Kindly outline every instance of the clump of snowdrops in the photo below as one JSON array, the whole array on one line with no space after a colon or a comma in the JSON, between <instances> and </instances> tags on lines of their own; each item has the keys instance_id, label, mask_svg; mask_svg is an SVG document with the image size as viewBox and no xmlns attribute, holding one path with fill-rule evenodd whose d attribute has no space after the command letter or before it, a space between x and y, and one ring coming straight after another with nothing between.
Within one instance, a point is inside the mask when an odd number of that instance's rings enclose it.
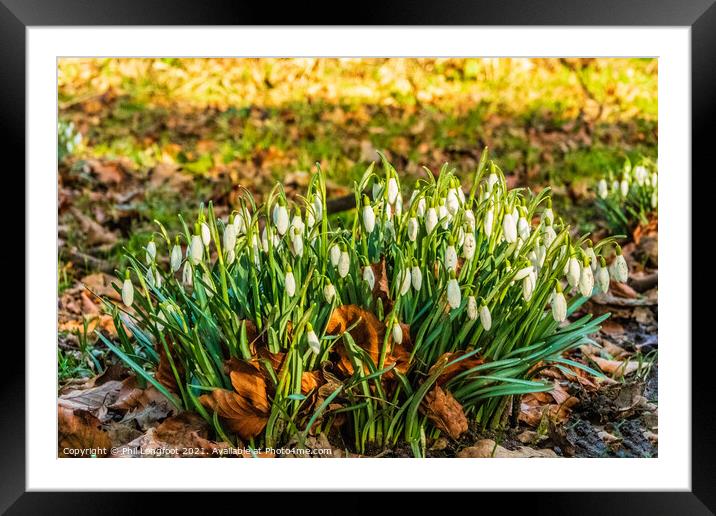
<instances>
[{"instance_id":1,"label":"clump of snowdrops","mask_svg":"<svg viewBox=\"0 0 716 516\"><path fill-rule=\"evenodd\" d=\"M140 255L129 253L121 291L123 304L111 305L119 335L118 344L102 337L105 343L143 378L182 409L196 411L212 424L221 440L257 447L302 442L309 434L338 432L346 446L360 452L407 441L416 456L424 456L426 442L442 433L457 439L470 422L493 428L504 424L511 405L524 393L550 390L553 386L535 377L543 367L556 367L573 376L575 367L600 374L562 356L565 351L585 343L607 315L594 319L588 313L575 320L568 319L591 295L608 290L610 278L627 281L626 263L611 238L594 245L584 237L577 238L552 209L548 188L537 194L525 189L508 189L498 165L483 157L467 191L446 164L435 177L429 170L410 192L405 190L395 169L384 159L381 173L371 164L354 188L356 208L349 216L328 217L324 173L315 173L304 196L289 201L279 183L259 206L247 191L228 218L218 219L211 204L201 210L196 221L182 221L183 232L170 236L162 226Z\"/></svg>"},{"instance_id":2,"label":"clump of snowdrops","mask_svg":"<svg viewBox=\"0 0 716 516\"><path fill-rule=\"evenodd\" d=\"M638 224L647 225L651 217L658 211L658 176L656 164L645 158L640 159L634 166L627 157L620 173L610 172L596 183L596 204L605 217L610 230L614 233L630 234Z\"/></svg>"}]
</instances>

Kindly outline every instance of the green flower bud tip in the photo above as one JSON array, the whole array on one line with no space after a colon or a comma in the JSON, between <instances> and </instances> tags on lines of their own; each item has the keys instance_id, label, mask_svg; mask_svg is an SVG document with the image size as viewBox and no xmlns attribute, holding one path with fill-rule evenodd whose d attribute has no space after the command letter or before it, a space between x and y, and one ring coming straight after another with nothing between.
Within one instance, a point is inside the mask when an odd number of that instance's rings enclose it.
<instances>
[{"instance_id":1,"label":"green flower bud tip","mask_svg":"<svg viewBox=\"0 0 716 516\"><path fill-rule=\"evenodd\" d=\"M594 247L593 246L593 243L591 239L588 239L586 242L587 246L590 248Z\"/></svg>"},{"instance_id":2,"label":"green flower bud tip","mask_svg":"<svg viewBox=\"0 0 716 516\"><path fill-rule=\"evenodd\" d=\"M130 270L128 269L126 269L125 274L125 279L128 280L130 279Z\"/></svg>"},{"instance_id":3,"label":"green flower bud tip","mask_svg":"<svg viewBox=\"0 0 716 516\"><path fill-rule=\"evenodd\" d=\"M558 281L560 280L556 280L556 282L555 289L557 293L561 293L562 291L562 287L560 282Z\"/></svg>"},{"instance_id":4,"label":"green flower bud tip","mask_svg":"<svg viewBox=\"0 0 716 516\"><path fill-rule=\"evenodd\" d=\"M310 322L307 322L306 327L308 332L314 331L313 330L313 328Z\"/></svg>"},{"instance_id":5,"label":"green flower bud tip","mask_svg":"<svg viewBox=\"0 0 716 516\"><path fill-rule=\"evenodd\" d=\"M616 244L616 253L617 255L621 255L622 253L622 249L620 245L618 244Z\"/></svg>"},{"instance_id":6,"label":"green flower bud tip","mask_svg":"<svg viewBox=\"0 0 716 516\"><path fill-rule=\"evenodd\" d=\"M604 257L602 256L600 256L600 264L602 268L606 267L606 262Z\"/></svg>"},{"instance_id":7,"label":"green flower bud tip","mask_svg":"<svg viewBox=\"0 0 716 516\"><path fill-rule=\"evenodd\" d=\"M363 198L363 204L366 206L370 205L370 198L366 195L364 195Z\"/></svg>"}]
</instances>

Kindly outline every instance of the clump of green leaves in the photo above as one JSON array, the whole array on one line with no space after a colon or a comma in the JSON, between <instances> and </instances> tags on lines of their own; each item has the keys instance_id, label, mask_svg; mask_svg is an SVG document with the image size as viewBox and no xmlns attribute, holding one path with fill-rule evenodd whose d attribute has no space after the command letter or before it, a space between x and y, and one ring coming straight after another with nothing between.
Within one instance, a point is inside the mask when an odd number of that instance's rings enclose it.
<instances>
[{"instance_id":1,"label":"clump of green leaves","mask_svg":"<svg viewBox=\"0 0 716 516\"><path fill-rule=\"evenodd\" d=\"M448 165L416 184L405 203L398 173L384 158L382 173L371 164L354 187L356 207L352 217L328 220L324 178L322 171L314 175L304 196L290 202L279 183L259 206L246 191L235 210L224 220L217 218L211 204L201 208L197 218L176 235L169 235L162 226L140 254L130 253L121 290L124 305L109 304L119 335L119 343L101 337L111 350L180 408L197 411L213 425L219 437L234 443L238 438L250 446L274 446L305 439L311 433L338 431L357 452L407 441L416 456L424 456L426 439L442 432L457 438L471 420L484 427L499 427L511 401L528 392L547 391L553 387L535 377L542 368L553 366L573 374L566 366L592 369L563 357L564 352L587 341L607 315L567 320L592 294L609 289L610 274L604 256L612 251L612 238L594 245L584 237L574 238L569 227L554 214L548 188L537 194L525 189L508 189L501 169L484 154L467 191Z\"/></svg>"}]
</instances>

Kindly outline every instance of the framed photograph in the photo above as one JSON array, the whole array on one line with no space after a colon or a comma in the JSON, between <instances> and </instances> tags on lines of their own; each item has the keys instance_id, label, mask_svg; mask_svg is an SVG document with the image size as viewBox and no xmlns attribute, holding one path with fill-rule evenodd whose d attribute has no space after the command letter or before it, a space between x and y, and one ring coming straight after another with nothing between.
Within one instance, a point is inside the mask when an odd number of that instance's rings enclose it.
<instances>
[{"instance_id":1,"label":"framed photograph","mask_svg":"<svg viewBox=\"0 0 716 516\"><path fill-rule=\"evenodd\" d=\"M1 476L0 509L10 514L119 512L124 491L530 491L513 499L514 509L558 513L713 513L716 502L707 346L692 346L691 237L692 169L708 169L706 135L715 110L716 9L711 1L595 4L578 2L397 5L360 13L348 27L298 16L301 9L178 2L169 10L160 5L0 0L0 62L5 88L1 109L8 149L26 149L15 170L25 170L25 348L7 346Z\"/></svg>"}]
</instances>

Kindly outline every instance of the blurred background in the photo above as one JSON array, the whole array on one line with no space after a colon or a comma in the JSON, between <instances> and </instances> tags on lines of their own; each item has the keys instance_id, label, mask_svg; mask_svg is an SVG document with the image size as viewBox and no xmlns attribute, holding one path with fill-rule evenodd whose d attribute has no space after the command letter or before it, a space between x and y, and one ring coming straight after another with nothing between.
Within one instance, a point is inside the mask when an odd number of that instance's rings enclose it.
<instances>
[{"instance_id":1,"label":"blurred background","mask_svg":"<svg viewBox=\"0 0 716 516\"><path fill-rule=\"evenodd\" d=\"M280 180L291 196L302 192L317 161L329 177L330 196L343 196L381 150L410 183L424 174L423 165L435 171L448 161L468 183L485 145L509 176L510 186L553 187L564 218L590 232L600 223L592 204L594 182L609 170L621 168L624 158L657 158L657 59L311 59L61 59L58 64L59 260L60 294L90 272L112 273L120 264L123 245L135 250L146 243L157 219L171 229L178 228L177 212L195 212L199 202L211 200L228 214L240 184L259 197Z\"/></svg>"}]
</instances>

